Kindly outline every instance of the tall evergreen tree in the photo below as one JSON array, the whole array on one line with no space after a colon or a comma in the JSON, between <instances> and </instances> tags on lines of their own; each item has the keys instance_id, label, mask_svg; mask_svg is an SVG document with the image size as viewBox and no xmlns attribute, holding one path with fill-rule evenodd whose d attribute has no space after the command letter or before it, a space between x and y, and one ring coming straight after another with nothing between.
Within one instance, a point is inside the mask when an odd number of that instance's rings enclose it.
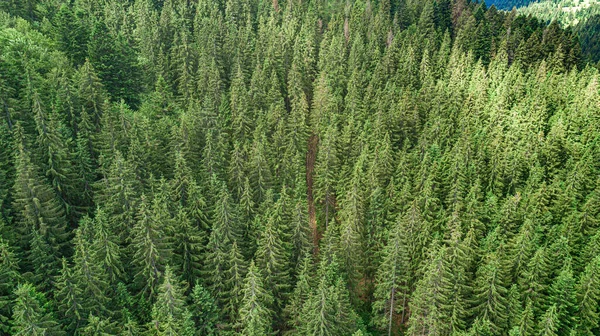
<instances>
[{"instance_id":1,"label":"tall evergreen tree","mask_svg":"<svg viewBox=\"0 0 600 336\"><path fill-rule=\"evenodd\" d=\"M147 297L155 297L159 283L169 259L170 251L166 239L164 230L164 226L171 224L159 222L164 213L156 213L156 211L162 211L159 199L155 199L151 209L145 196L142 195L136 222L132 230L131 245L134 250L133 257L133 264L135 268L135 282L140 294Z\"/></svg>"},{"instance_id":2,"label":"tall evergreen tree","mask_svg":"<svg viewBox=\"0 0 600 336\"><path fill-rule=\"evenodd\" d=\"M268 335L273 332L271 331L272 319L271 312L269 308L273 299L271 295L266 289L263 283L261 272L252 260L250 264L244 283L242 304L240 307L239 319L240 327L240 334L249 336Z\"/></svg>"},{"instance_id":3,"label":"tall evergreen tree","mask_svg":"<svg viewBox=\"0 0 600 336\"><path fill-rule=\"evenodd\" d=\"M55 335L62 335L66 334L61 329L59 325L52 315L52 313L47 311L45 307L45 299L43 295L38 292L31 284L25 283L18 286L15 290L15 294L16 298L14 302L12 321L12 331L18 335L29 335L29 336L50 334Z\"/></svg>"},{"instance_id":4,"label":"tall evergreen tree","mask_svg":"<svg viewBox=\"0 0 600 336\"><path fill-rule=\"evenodd\" d=\"M213 336L217 335L219 330L219 313L218 308L210 294L200 283L196 283L192 292L191 295L192 302L189 308L195 323L196 328L198 333L202 335Z\"/></svg>"},{"instance_id":5,"label":"tall evergreen tree","mask_svg":"<svg viewBox=\"0 0 600 336\"><path fill-rule=\"evenodd\" d=\"M191 316L187 310L184 298L183 289L172 272L169 266L166 265L162 279L162 283L157 287L156 300L152 310L152 320L148 326L149 334L154 335L183 335L190 336L194 334L189 331L189 323Z\"/></svg>"},{"instance_id":6,"label":"tall evergreen tree","mask_svg":"<svg viewBox=\"0 0 600 336\"><path fill-rule=\"evenodd\" d=\"M18 260L15 254L8 244L4 240L0 239L0 331L4 333L9 333L9 326L8 322L11 315L12 301L14 300L13 293L20 280Z\"/></svg>"}]
</instances>

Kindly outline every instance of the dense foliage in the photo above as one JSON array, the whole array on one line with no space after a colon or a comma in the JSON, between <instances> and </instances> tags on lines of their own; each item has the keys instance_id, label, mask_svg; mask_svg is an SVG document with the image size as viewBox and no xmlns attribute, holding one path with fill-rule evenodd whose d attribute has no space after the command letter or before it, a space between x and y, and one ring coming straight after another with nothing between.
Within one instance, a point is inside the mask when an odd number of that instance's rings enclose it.
<instances>
[{"instance_id":1,"label":"dense foliage","mask_svg":"<svg viewBox=\"0 0 600 336\"><path fill-rule=\"evenodd\" d=\"M497 7L499 9L506 10L510 10L514 8L518 8L530 5L531 4L537 2L541 0L486 0L488 1L484 1L490 6L493 5ZM543 1L554 1L552 0L542 0Z\"/></svg>"},{"instance_id":2,"label":"dense foliage","mask_svg":"<svg viewBox=\"0 0 600 336\"><path fill-rule=\"evenodd\" d=\"M578 40L570 30L467 0L357 0L353 1L297 0L11 0L0 3L0 197L0 334L32 335L599 335L600 265L600 93L598 70L583 61Z\"/></svg>"},{"instance_id":3,"label":"dense foliage","mask_svg":"<svg viewBox=\"0 0 600 336\"><path fill-rule=\"evenodd\" d=\"M575 26L574 29L578 34L582 48L582 56L586 59L591 62L600 62L600 14L591 17Z\"/></svg>"},{"instance_id":4,"label":"dense foliage","mask_svg":"<svg viewBox=\"0 0 600 336\"><path fill-rule=\"evenodd\" d=\"M564 25L576 25L579 23L583 23L593 16L600 14L600 1L596 0L552 0L550 1L541 1L532 3L525 7L518 9L525 15L533 15L545 21L557 21Z\"/></svg>"},{"instance_id":5,"label":"dense foliage","mask_svg":"<svg viewBox=\"0 0 600 336\"><path fill-rule=\"evenodd\" d=\"M572 27L573 31L577 33L582 49L582 58L589 62L600 62L600 3L596 0L588 0L584 1L578 0L549 0L533 3L528 6L520 8L519 12L524 15L530 15L546 22L556 22L560 24L564 27Z\"/></svg>"}]
</instances>

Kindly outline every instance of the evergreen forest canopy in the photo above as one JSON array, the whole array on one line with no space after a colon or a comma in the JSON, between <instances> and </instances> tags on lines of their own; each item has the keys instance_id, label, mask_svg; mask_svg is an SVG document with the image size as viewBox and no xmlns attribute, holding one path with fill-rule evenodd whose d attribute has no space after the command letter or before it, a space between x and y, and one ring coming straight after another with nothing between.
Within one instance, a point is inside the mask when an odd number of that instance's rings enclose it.
<instances>
[{"instance_id":1,"label":"evergreen forest canopy","mask_svg":"<svg viewBox=\"0 0 600 336\"><path fill-rule=\"evenodd\" d=\"M485 1L489 6L493 5L499 9L506 10L510 10L514 8L518 8L530 5L535 3L541 0L485 0L487 1ZM542 0L541 1L555 1L553 0Z\"/></svg>"},{"instance_id":2,"label":"evergreen forest canopy","mask_svg":"<svg viewBox=\"0 0 600 336\"><path fill-rule=\"evenodd\" d=\"M598 68L586 63L577 38L570 29L465 0L358 0L354 1L294 0L7 0L0 5L0 335L424 335L600 335L600 93Z\"/></svg>"},{"instance_id":3,"label":"evergreen forest canopy","mask_svg":"<svg viewBox=\"0 0 600 336\"><path fill-rule=\"evenodd\" d=\"M589 62L600 62L600 1L596 0L553 0L532 3L525 7L519 8L519 12L524 15L530 15L546 22L557 22L564 27L571 27L578 35L582 49L582 57Z\"/></svg>"},{"instance_id":4,"label":"evergreen forest canopy","mask_svg":"<svg viewBox=\"0 0 600 336\"><path fill-rule=\"evenodd\" d=\"M596 0L555 0L551 1L544 1L532 3L525 7L519 9L522 14L535 16L545 21L557 21L562 24L568 26L574 26L580 23L584 23L592 17L600 14L600 1Z\"/></svg>"}]
</instances>

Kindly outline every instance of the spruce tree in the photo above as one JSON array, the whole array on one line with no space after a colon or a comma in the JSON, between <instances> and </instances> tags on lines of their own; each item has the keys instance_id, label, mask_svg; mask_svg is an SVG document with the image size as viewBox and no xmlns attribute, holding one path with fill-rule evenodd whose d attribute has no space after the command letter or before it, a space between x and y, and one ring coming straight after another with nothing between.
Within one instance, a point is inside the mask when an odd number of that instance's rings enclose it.
<instances>
[{"instance_id":1,"label":"spruce tree","mask_svg":"<svg viewBox=\"0 0 600 336\"><path fill-rule=\"evenodd\" d=\"M576 284L570 265L567 260L567 264L563 268L558 276L550 287L548 301L556 309L555 314L557 322L557 333L563 335L569 335L576 322L577 301L575 288Z\"/></svg>"},{"instance_id":2,"label":"spruce tree","mask_svg":"<svg viewBox=\"0 0 600 336\"><path fill-rule=\"evenodd\" d=\"M224 310L232 326L234 326L238 318L239 311L243 296L243 291L244 279L247 273L247 265L235 240L232 245L226 260L225 280L224 284L225 290L222 294L221 300L225 302Z\"/></svg>"},{"instance_id":3,"label":"spruce tree","mask_svg":"<svg viewBox=\"0 0 600 336\"><path fill-rule=\"evenodd\" d=\"M374 294L375 301L373 304L374 315L373 320L376 326L383 330L387 330L389 336L395 331L394 320L397 319L397 315L400 314L400 323L404 323L404 318L409 315L405 312L408 299L408 276L407 271L403 265L406 257L403 249L402 232L397 225L396 227L392 228L389 235L387 244L382 251L382 262L378 269Z\"/></svg>"},{"instance_id":4,"label":"spruce tree","mask_svg":"<svg viewBox=\"0 0 600 336\"><path fill-rule=\"evenodd\" d=\"M84 308L82 307L83 293L73 274L71 267L68 265L67 261L64 257L62 260L62 267L60 275L56 278L56 290L55 299L57 302L57 310L59 314L59 321L67 333L74 333L81 326L82 326L86 317L84 314Z\"/></svg>"},{"instance_id":5,"label":"spruce tree","mask_svg":"<svg viewBox=\"0 0 600 336\"><path fill-rule=\"evenodd\" d=\"M312 273L313 260L311 254L307 253L304 257L298 274L296 284L287 304L284 310L284 315L286 318L288 326L292 329L292 334L298 334L298 328L300 324L300 319L303 305L307 300L313 288Z\"/></svg>"},{"instance_id":6,"label":"spruce tree","mask_svg":"<svg viewBox=\"0 0 600 336\"><path fill-rule=\"evenodd\" d=\"M559 324L560 326L559 318L557 314L557 309L556 305L552 305L544 314L540 319L538 326L538 335L543 336L556 336L560 335L558 332Z\"/></svg>"},{"instance_id":7,"label":"spruce tree","mask_svg":"<svg viewBox=\"0 0 600 336\"><path fill-rule=\"evenodd\" d=\"M489 321L491 329L494 333L498 333L506 327L507 317L507 289L505 284L506 278L506 274L502 260L497 252L491 252L487 257L483 264L478 270L474 288L476 301L475 312L481 317Z\"/></svg>"},{"instance_id":8,"label":"spruce tree","mask_svg":"<svg viewBox=\"0 0 600 336\"><path fill-rule=\"evenodd\" d=\"M102 261L98 257L97 252L93 249L92 240L93 239L92 228L87 225L92 225L91 221L81 220L80 227L76 230L73 242L75 252L73 258L74 263L73 268L73 277L77 287L79 287L82 293L82 305L84 313L83 317L86 318L88 313L92 313L96 316L107 316L109 311L108 308L108 290L109 286L107 273L104 272Z\"/></svg>"},{"instance_id":9,"label":"spruce tree","mask_svg":"<svg viewBox=\"0 0 600 336\"><path fill-rule=\"evenodd\" d=\"M261 231L255 258L257 266L262 270L265 286L269 288L274 298L273 307L271 307L275 313L277 318L284 306L284 303L290 290L290 276L289 272L290 266L290 256L289 251L287 248L283 224L276 219L276 209L266 221Z\"/></svg>"},{"instance_id":10,"label":"spruce tree","mask_svg":"<svg viewBox=\"0 0 600 336\"><path fill-rule=\"evenodd\" d=\"M39 175L37 166L32 162L30 152L26 147L22 128L17 124L15 138L17 142L17 155L15 161L15 168L16 174L14 188L14 204L17 220L23 230L24 237L31 236L35 233L48 245L50 256L53 260L49 262L56 267L67 236L65 231L66 227L66 221L64 215L64 208L54 192ZM45 278L51 274L45 274L41 276Z\"/></svg>"},{"instance_id":11,"label":"spruce tree","mask_svg":"<svg viewBox=\"0 0 600 336\"><path fill-rule=\"evenodd\" d=\"M435 334L441 334L448 333L451 326L444 322L448 319L442 305L447 301L447 293L444 289L449 287L448 270L445 259L446 249L439 247L437 251L433 251L428 262L422 279L417 283L410 307L412 312L409 321L409 328L407 332L410 335L417 335L423 332Z\"/></svg>"},{"instance_id":12,"label":"spruce tree","mask_svg":"<svg viewBox=\"0 0 600 336\"><path fill-rule=\"evenodd\" d=\"M93 236L92 247L96 259L101 262L103 271L107 276L107 281L112 284L115 284L123 275L124 271L122 261L122 254L117 233L110 223L106 213L102 208L98 207L93 222Z\"/></svg>"},{"instance_id":13,"label":"spruce tree","mask_svg":"<svg viewBox=\"0 0 600 336\"><path fill-rule=\"evenodd\" d=\"M546 291L548 275L548 271L546 261L546 249L542 247L536 251L534 255L523 270L521 275L519 278L519 284L522 296L525 301L531 300L535 314L542 314L546 309L547 295Z\"/></svg>"},{"instance_id":14,"label":"spruce tree","mask_svg":"<svg viewBox=\"0 0 600 336\"><path fill-rule=\"evenodd\" d=\"M191 336L188 329L191 316L188 312L184 298L184 290L179 283L176 277L172 272L169 266L166 266L162 278L162 283L158 286L156 294L156 301L152 309L152 321L148 324L149 335L182 335Z\"/></svg>"},{"instance_id":15,"label":"spruce tree","mask_svg":"<svg viewBox=\"0 0 600 336\"><path fill-rule=\"evenodd\" d=\"M207 290L198 281L190 295L192 301L189 308L196 326L197 333L208 336L216 336L219 331L219 311L215 301Z\"/></svg>"},{"instance_id":16,"label":"spruce tree","mask_svg":"<svg viewBox=\"0 0 600 336\"><path fill-rule=\"evenodd\" d=\"M91 336L102 336L117 335L117 331L118 329L115 324L109 319L102 319L94 315L90 314L88 318L88 323L85 327L80 330L80 335Z\"/></svg>"},{"instance_id":17,"label":"spruce tree","mask_svg":"<svg viewBox=\"0 0 600 336\"><path fill-rule=\"evenodd\" d=\"M531 301L528 300L525 309L521 315L519 323L518 328L520 335L524 336L535 335L535 330L536 328L534 320L535 316L534 315L533 305Z\"/></svg>"},{"instance_id":18,"label":"spruce tree","mask_svg":"<svg viewBox=\"0 0 600 336\"><path fill-rule=\"evenodd\" d=\"M14 298L13 293L21 277L19 273L18 259L14 252L6 242L0 238L0 332L7 333L9 332L9 326L8 322L11 315L12 302Z\"/></svg>"},{"instance_id":19,"label":"spruce tree","mask_svg":"<svg viewBox=\"0 0 600 336\"><path fill-rule=\"evenodd\" d=\"M261 272L252 260L250 264L244 283L242 303L240 307L239 318L239 324L240 334L250 336L268 335L272 333L271 329L272 323L272 314L269 307L272 303L273 298L264 285Z\"/></svg>"},{"instance_id":20,"label":"spruce tree","mask_svg":"<svg viewBox=\"0 0 600 336\"><path fill-rule=\"evenodd\" d=\"M138 200L140 189L139 182L136 178L133 166L126 160L120 152L116 152L112 164L103 179L98 182L96 187L99 191L96 195L95 203L102 206L108 217L112 226L119 237L121 244L125 239L134 226L136 214L138 210Z\"/></svg>"},{"instance_id":21,"label":"spruce tree","mask_svg":"<svg viewBox=\"0 0 600 336\"><path fill-rule=\"evenodd\" d=\"M193 225L187 212L182 208L180 208L174 220L173 230L174 244L173 254L177 264L181 270L182 278L189 283L195 283L200 276L201 268L201 258L203 254L204 248L205 237L203 232L199 230L197 226Z\"/></svg>"},{"instance_id":22,"label":"spruce tree","mask_svg":"<svg viewBox=\"0 0 600 336\"><path fill-rule=\"evenodd\" d=\"M160 211L160 199L155 199L151 210L145 196L142 195L140 203L136 222L131 232L131 246L133 250L134 281L137 289L142 296L149 297L154 297L165 268L168 262L170 253L166 239L164 228L164 224L169 225L169 223L162 223L158 221L163 214L154 212L157 210Z\"/></svg>"},{"instance_id":23,"label":"spruce tree","mask_svg":"<svg viewBox=\"0 0 600 336\"><path fill-rule=\"evenodd\" d=\"M34 286L27 283L19 285L15 290L15 298L12 317L12 333L19 335L26 335L30 336L41 335L65 335L57 322L51 312L48 312L45 306L46 302L44 296L36 290Z\"/></svg>"},{"instance_id":24,"label":"spruce tree","mask_svg":"<svg viewBox=\"0 0 600 336\"><path fill-rule=\"evenodd\" d=\"M348 334L355 330L356 326L357 316L351 306L347 289L342 279L336 257L334 253L329 260L325 260L321 261L320 269L318 273L319 283L312 291L303 306L299 321L298 333L304 335L331 335Z\"/></svg>"}]
</instances>

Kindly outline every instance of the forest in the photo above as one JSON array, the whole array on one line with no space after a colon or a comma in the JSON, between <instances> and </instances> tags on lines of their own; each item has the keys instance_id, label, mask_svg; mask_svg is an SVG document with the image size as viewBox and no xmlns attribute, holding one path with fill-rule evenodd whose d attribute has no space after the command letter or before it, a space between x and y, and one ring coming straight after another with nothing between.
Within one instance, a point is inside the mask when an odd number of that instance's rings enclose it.
<instances>
[{"instance_id":1,"label":"forest","mask_svg":"<svg viewBox=\"0 0 600 336\"><path fill-rule=\"evenodd\" d=\"M112 335L375 336L379 335L502 336L600 336L600 89L598 64L587 58L575 28L468 0L2 0L0 10L0 335Z\"/></svg>"},{"instance_id":2,"label":"forest","mask_svg":"<svg viewBox=\"0 0 600 336\"><path fill-rule=\"evenodd\" d=\"M514 8L519 8L527 6L531 4L534 4L540 1L554 2L556 0L488 0L484 2L489 6L493 5L499 9L506 10L510 10Z\"/></svg>"},{"instance_id":3,"label":"forest","mask_svg":"<svg viewBox=\"0 0 600 336\"><path fill-rule=\"evenodd\" d=\"M600 1L596 0L546 0L548 1L534 2L524 7L518 9L519 13L523 15L530 15L546 22L556 22L560 24L564 27L571 27L578 36L582 49L582 55L583 59L589 62L600 62Z\"/></svg>"}]
</instances>

